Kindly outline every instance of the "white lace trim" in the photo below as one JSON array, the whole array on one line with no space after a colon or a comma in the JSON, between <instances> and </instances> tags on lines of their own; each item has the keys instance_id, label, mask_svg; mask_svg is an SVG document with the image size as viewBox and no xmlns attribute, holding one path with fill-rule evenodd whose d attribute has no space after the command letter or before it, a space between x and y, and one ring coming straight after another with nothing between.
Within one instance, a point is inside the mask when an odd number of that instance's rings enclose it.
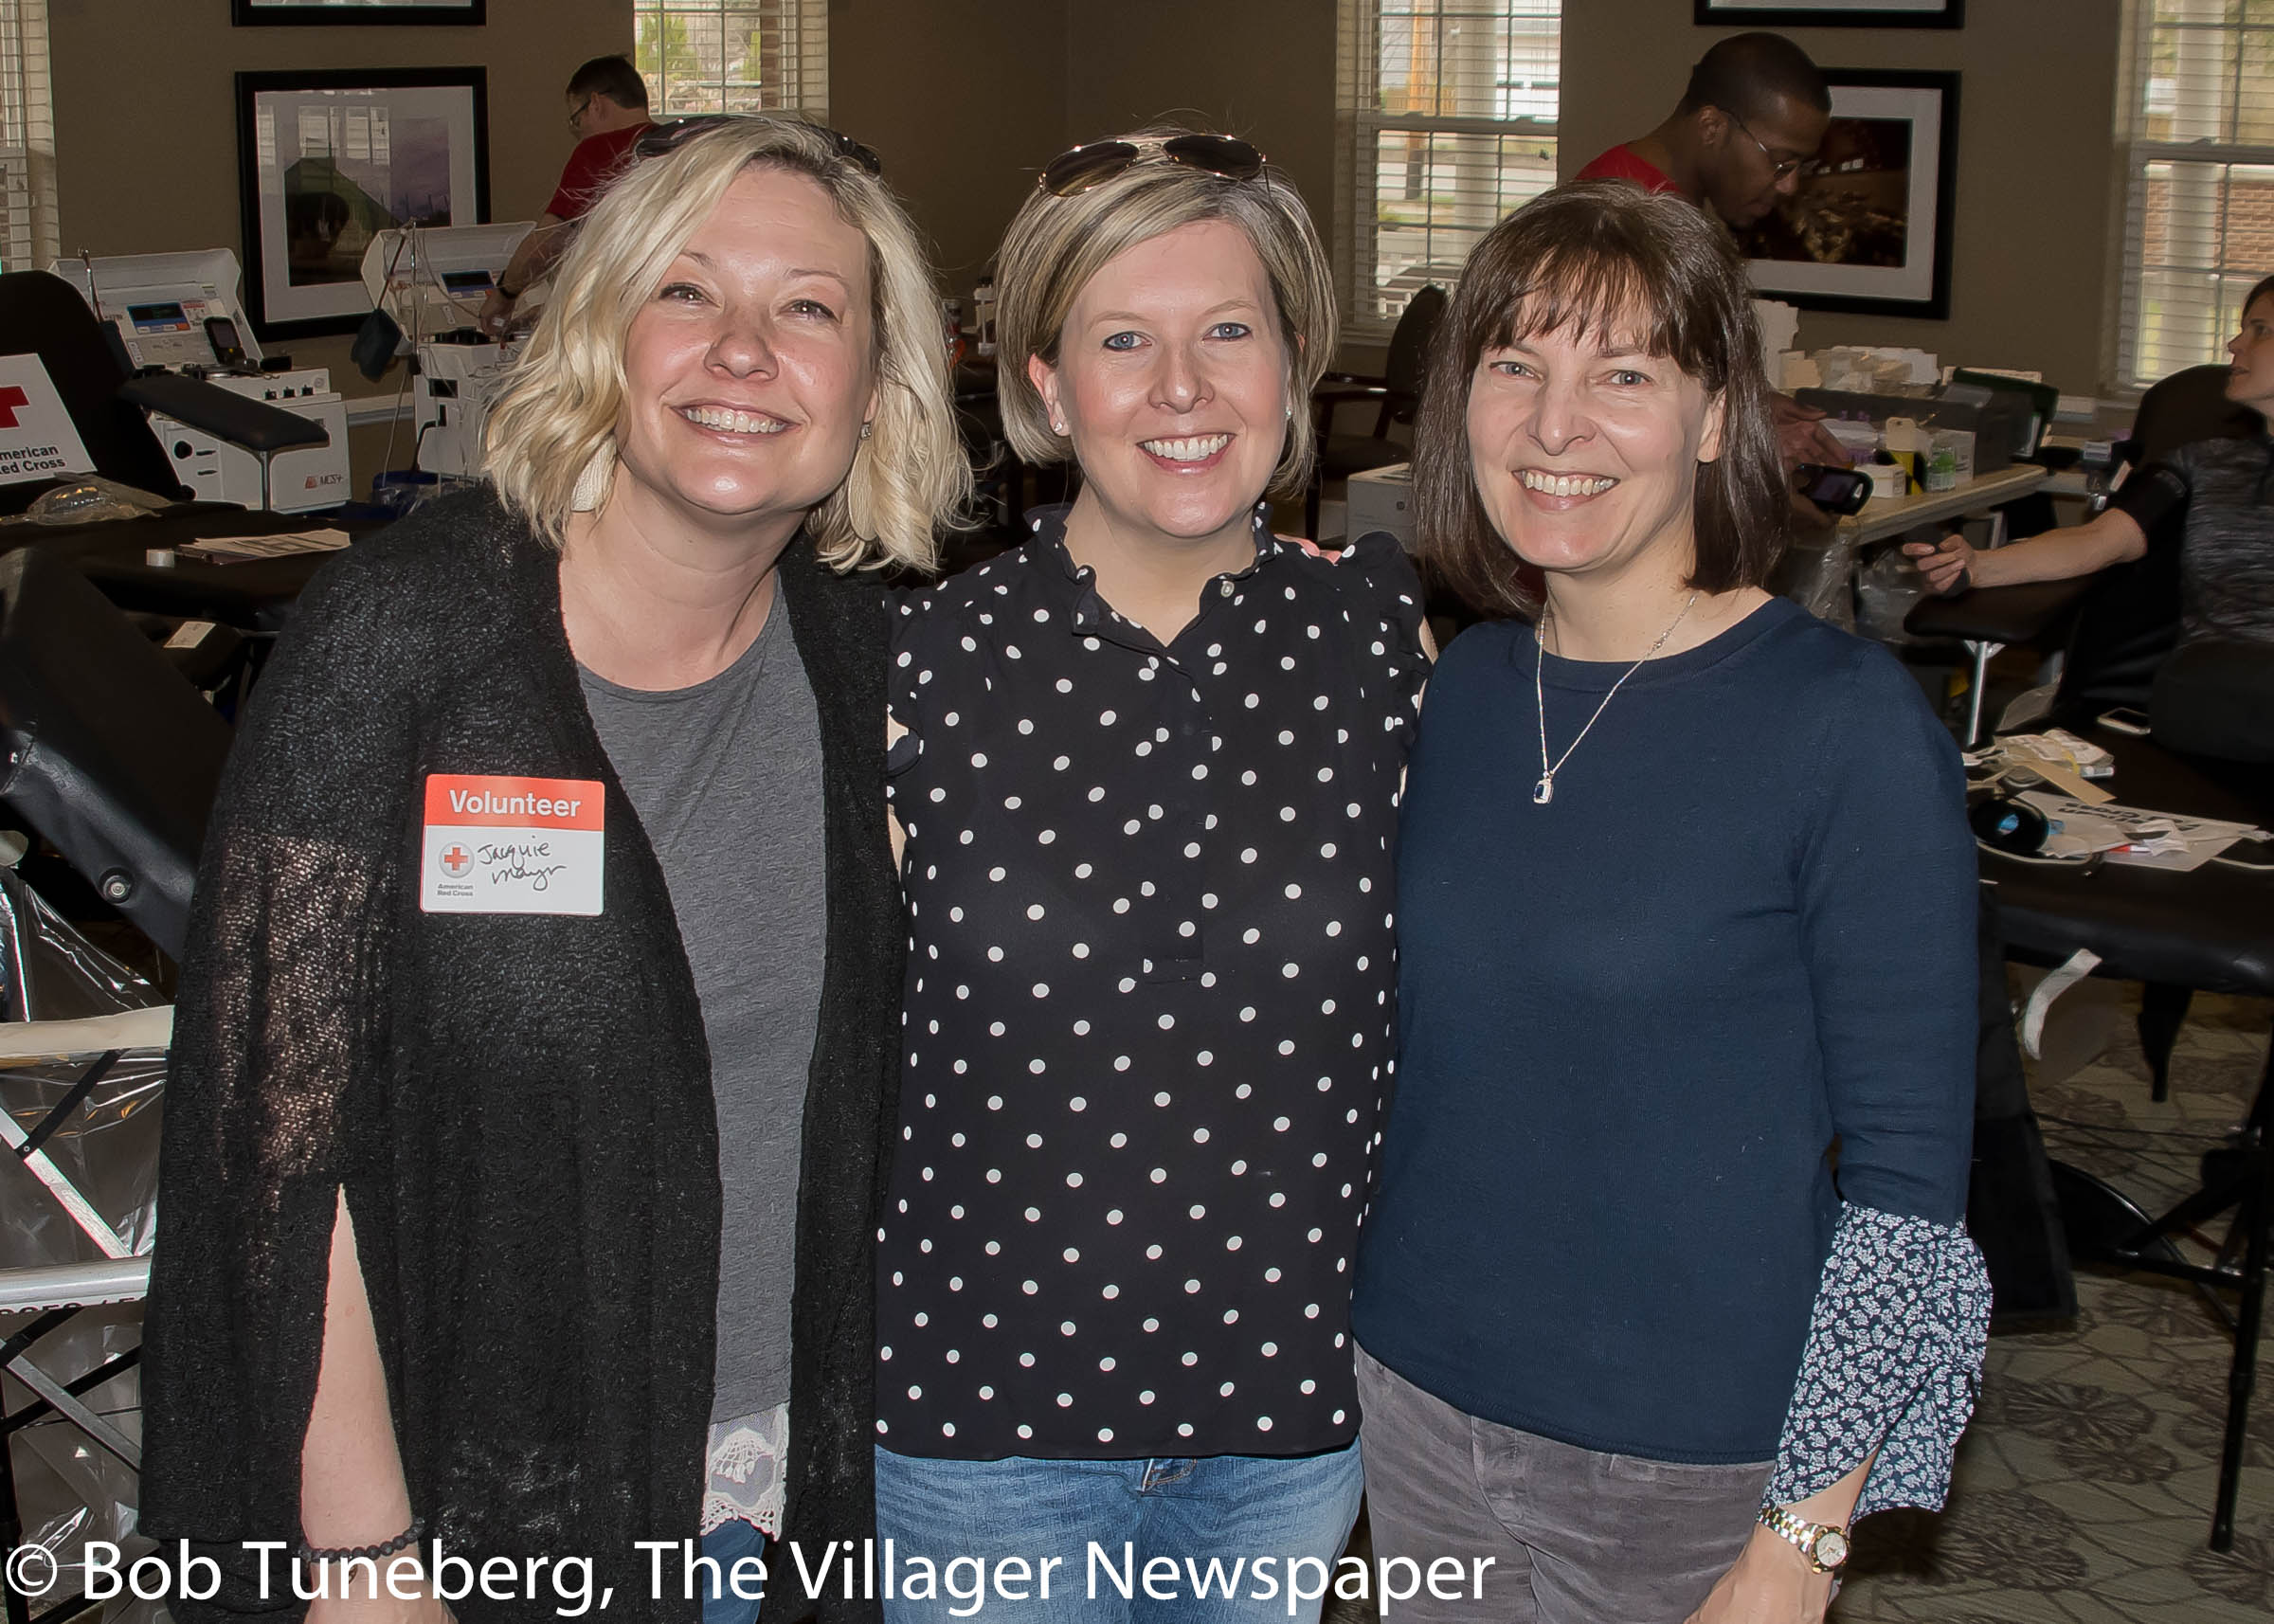
<instances>
[{"instance_id":1,"label":"white lace trim","mask_svg":"<svg viewBox=\"0 0 2274 1624\"><path fill-rule=\"evenodd\" d=\"M770 1538L779 1538L786 1478L789 1407L785 1403L770 1411L713 1424L709 1435L706 1487L697 1533L706 1536L733 1519L748 1522Z\"/></svg>"}]
</instances>

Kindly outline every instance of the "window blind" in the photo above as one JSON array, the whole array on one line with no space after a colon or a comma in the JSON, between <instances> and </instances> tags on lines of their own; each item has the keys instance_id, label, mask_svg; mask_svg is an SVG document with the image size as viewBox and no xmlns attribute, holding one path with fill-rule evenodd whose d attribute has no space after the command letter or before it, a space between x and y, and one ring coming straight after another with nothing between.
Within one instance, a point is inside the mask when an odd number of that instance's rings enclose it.
<instances>
[{"instance_id":1,"label":"window blind","mask_svg":"<svg viewBox=\"0 0 2274 1624\"><path fill-rule=\"evenodd\" d=\"M0 0L0 269L11 271L45 267L60 253L51 89L47 47L47 0Z\"/></svg>"},{"instance_id":2,"label":"window blind","mask_svg":"<svg viewBox=\"0 0 2274 1624\"><path fill-rule=\"evenodd\" d=\"M2224 360L2224 346L2238 325L2241 303L2256 280L2274 272L2274 0L2133 0L2127 10L2126 56L2118 122L2125 176L2124 263L2119 290L2117 381L2139 388L2186 367Z\"/></svg>"},{"instance_id":3,"label":"window blind","mask_svg":"<svg viewBox=\"0 0 2274 1624\"><path fill-rule=\"evenodd\" d=\"M1432 281L1450 288L1471 247L1504 215L1555 185L1562 0L1343 0L1338 33L1339 176L1347 224L1335 245L1345 330L1359 338L1386 334L1415 291Z\"/></svg>"},{"instance_id":4,"label":"window blind","mask_svg":"<svg viewBox=\"0 0 2274 1624\"><path fill-rule=\"evenodd\" d=\"M827 0L635 0L637 64L649 87L651 113L658 117L701 113L793 112L821 122L827 119Z\"/></svg>"}]
</instances>

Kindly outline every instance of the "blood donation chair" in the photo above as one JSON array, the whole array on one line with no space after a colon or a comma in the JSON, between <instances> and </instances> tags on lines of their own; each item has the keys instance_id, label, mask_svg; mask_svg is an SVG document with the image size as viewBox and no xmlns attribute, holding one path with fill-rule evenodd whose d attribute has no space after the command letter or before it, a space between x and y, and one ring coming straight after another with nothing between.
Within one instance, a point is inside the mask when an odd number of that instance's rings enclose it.
<instances>
[{"instance_id":1,"label":"blood donation chair","mask_svg":"<svg viewBox=\"0 0 2274 1624\"><path fill-rule=\"evenodd\" d=\"M0 354L36 353L54 383L99 474L169 499L187 495L143 413L155 410L249 450L265 463L275 453L298 446L327 444L330 437L320 424L198 379L166 371L135 378L116 332L98 321L81 295L62 279L45 272L0 273ZM0 512L21 512L45 486L36 483L0 488Z\"/></svg>"},{"instance_id":2,"label":"blood donation chair","mask_svg":"<svg viewBox=\"0 0 2274 1624\"><path fill-rule=\"evenodd\" d=\"M30 547L0 559L0 801L56 847L99 893L169 955L180 956L207 817L231 739L231 730L143 632L64 559Z\"/></svg>"},{"instance_id":3,"label":"blood donation chair","mask_svg":"<svg viewBox=\"0 0 2274 1624\"><path fill-rule=\"evenodd\" d=\"M264 486L270 458L296 447L329 443L326 430L317 423L184 374L153 371L135 377L116 329L98 320L84 298L64 280L42 271L0 274L0 355L36 353L63 402L99 477L158 498L163 506L151 517L40 523L11 521L45 493L84 483L84 477L0 486L0 555L32 546L67 558L113 601L132 610L179 619L199 619L265 638L280 630L298 592L324 560L321 552L223 566L180 550L209 537L279 534L308 528L309 517L190 500L145 414L155 411L238 446L261 460Z\"/></svg>"}]
</instances>

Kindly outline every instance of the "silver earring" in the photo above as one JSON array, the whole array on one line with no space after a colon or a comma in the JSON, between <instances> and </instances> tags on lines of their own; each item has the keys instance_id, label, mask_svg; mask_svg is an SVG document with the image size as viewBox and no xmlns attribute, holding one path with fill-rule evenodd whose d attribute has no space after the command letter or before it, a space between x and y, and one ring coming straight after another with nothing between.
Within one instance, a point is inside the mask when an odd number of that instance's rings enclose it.
<instances>
[{"instance_id":1,"label":"silver earring","mask_svg":"<svg viewBox=\"0 0 2274 1624\"><path fill-rule=\"evenodd\" d=\"M594 453L578 477L572 491L571 507L574 512L595 512L601 507L606 496L612 473L613 460L611 443L604 442Z\"/></svg>"},{"instance_id":2,"label":"silver earring","mask_svg":"<svg viewBox=\"0 0 2274 1624\"><path fill-rule=\"evenodd\" d=\"M1064 438L1068 433L1067 424L1062 421L1054 418L1051 424L1054 433Z\"/></svg>"},{"instance_id":3,"label":"silver earring","mask_svg":"<svg viewBox=\"0 0 2274 1624\"><path fill-rule=\"evenodd\" d=\"M874 427L873 422L864 421L860 429L859 438L863 442L872 438Z\"/></svg>"}]
</instances>

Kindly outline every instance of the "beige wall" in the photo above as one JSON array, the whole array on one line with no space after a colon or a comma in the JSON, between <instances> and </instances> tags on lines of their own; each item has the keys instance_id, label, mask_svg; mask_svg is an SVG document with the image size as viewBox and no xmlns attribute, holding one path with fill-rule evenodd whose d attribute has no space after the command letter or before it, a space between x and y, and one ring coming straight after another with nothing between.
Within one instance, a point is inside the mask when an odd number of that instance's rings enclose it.
<instances>
[{"instance_id":1,"label":"beige wall","mask_svg":"<svg viewBox=\"0 0 2274 1624\"><path fill-rule=\"evenodd\" d=\"M1252 136L1302 189L1329 242L1336 226L1334 81L1336 0L1165 0L1114 7L1085 0L830 0L832 120L873 143L937 254L950 292L966 293L1039 164L1068 145L1167 114ZM492 217L527 218L543 207L569 147L558 91L579 61L631 43L630 0L490 0L487 27L231 27L228 0L51 0L63 244L99 254L240 244L232 75L241 69L480 63L489 69ZM1801 334L1809 346L1865 339L1924 345L1956 361L2041 369L2066 391L2091 391L2100 379L2112 156L2109 140L2120 0L2059 0L2060 27L2045 27L2050 0L1972 0L1963 30L1795 30L1795 37L1825 64L1957 68L1963 73L1952 318L1941 323L1808 314ZM1565 170L1654 123L1677 98L1688 65L1718 32L1690 25L1690 0L1566 0L1562 156ZM344 338L291 345L302 364L330 365L344 390L380 393L348 367ZM385 430L354 435L358 479L378 464Z\"/></svg>"},{"instance_id":2,"label":"beige wall","mask_svg":"<svg viewBox=\"0 0 2274 1624\"><path fill-rule=\"evenodd\" d=\"M1949 363L2039 370L2066 392L2092 393L2102 382L2110 200L2115 160L2110 136L2119 42L2119 0L1969 0L1963 29L1792 29L1789 35L1824 66L1955 69L1961 73L1951 313L1946 322L1804 313L1799 340L1807 349L1854 341L1928 348ZM1692 27L1690 0L1566 0L1560 168L1566 175L1606 147L1651 129L1679 99L1690 64L1724 30Z\"/></svg>"},{"instance_id":3,"label":"beige wall","mask_svg":"<svg viewBox=\"0 0 2274 1624\"><path fill-rule=\"evenodd\" d=\"M316 68L482 65L487 68L491 218L501 221L532 218L547 201L572 143L563 117L562 87L580 62L631 45L630 0L489 0L486 27L231 27L229 0L50 0L50 50L56 117L62 244L67 253L117 254L223 246L241 251L234 73ZM329 366L342 393L393 393L400 377L369 385L347 360L348 338L299 339L281 347L300 365ZM359 480L369 483L362 457L372 437L359 430L354 439Z\"/></svg>"},{"instance_id":4,"label":"beige wall","mask_svg":"<svg viewBox=\"0 0 2274 1624\"><path fill-rule=\"evenodd\" d=\"M885 160L886 177L932 243L948 291L966 298L1036 171L1063 148L1068 89L1066 75L1068 0L832 0L830 13L831 119L875 147Z\"/></svg>"},{"instance_id":5,"label":"beige wall","mask_svg":"<svg viewBox=\"0 0 2274 1624\"><path fill-rule=\"evenodd\" d=\"M1071 143L1133 128L1165 115L1200 128L1236 133L1254 141L1301 191L1324 238L1331 242L1333 209L1336 38L1336 0L1164 0L1127 6L1071 0L1072 26L1067 55Z\"/></svg>"}]
</instances>

